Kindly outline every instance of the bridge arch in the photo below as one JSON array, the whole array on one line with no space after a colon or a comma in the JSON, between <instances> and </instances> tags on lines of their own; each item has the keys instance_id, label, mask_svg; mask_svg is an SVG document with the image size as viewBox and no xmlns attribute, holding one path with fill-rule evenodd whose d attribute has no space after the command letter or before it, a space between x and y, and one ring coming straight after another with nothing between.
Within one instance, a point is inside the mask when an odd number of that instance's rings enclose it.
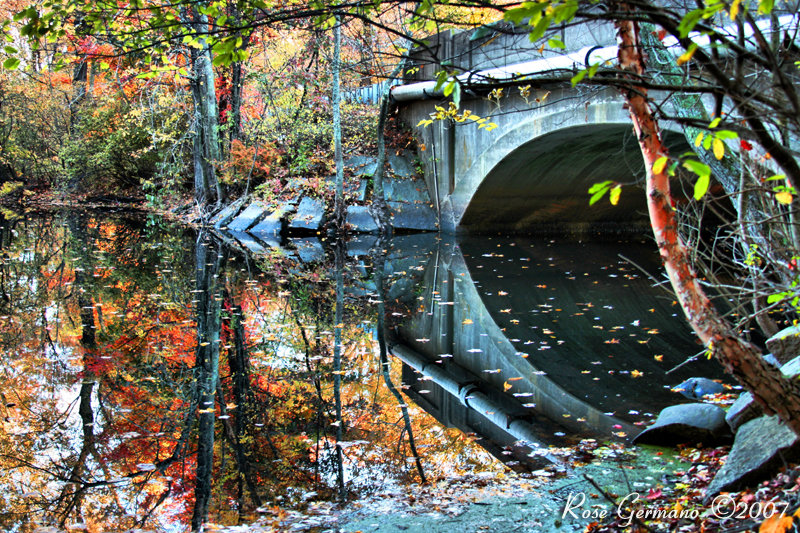
<instances>
[{"instance_id":1,"label":"bridge arch","mask_svg":"<svg viewBox=\"0 0 800 533\"><path fill-rule=\"evenodd\" d=\"M607 180L632 183L644 175L641 155L624 102L615 90L603 90L590 95L576 94L574 89L565 88L552 91L546 103L533 104L517 95L506 97L499 109L487 100L473 100L466 105L497 124L498 128L488 132L471 122L458 123L440 128L441 132L420 130L423 141L436 145L436 160L430 163L429 186L432 198L437 198L442 228L451 231L457 229L526 232L540 226L574 224L588 226L609 222L646 224L646 203L642 191L631 188L623 192L619 205L611 207L606 200L589 208L587 190L595 182ZM663 125L667 143L677 154L689 149L682 135L669 124ZM430 103L418 102L412 106L430 108Z\"/></svg>"}]
</instances>

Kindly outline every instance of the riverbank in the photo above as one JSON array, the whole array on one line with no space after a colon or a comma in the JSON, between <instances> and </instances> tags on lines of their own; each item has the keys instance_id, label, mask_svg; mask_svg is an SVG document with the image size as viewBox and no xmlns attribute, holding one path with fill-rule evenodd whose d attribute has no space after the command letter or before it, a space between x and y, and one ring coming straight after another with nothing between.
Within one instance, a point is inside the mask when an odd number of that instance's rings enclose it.
<instances>
[{"instance_id":1,"label":"riverbank","mask_svg":"<svg viewBox=\"0 0 800 533\"><path fill-rule=\"evenodd\" d=\"M513 532L528 533L557 531L594 533L667 532L776 532L791 531L789 518L797 508L800 489L800 469L795 465L750 489L721 495L710 502L704 500L704 489L728 457L729 447L701 449L688 447L678 450L650 446L615 450L620 455L587 464L577 463L569 475L524 477L514 473L493 477L468 477L448 479L429 485L411 485L400 491L381 493L343 505L330 502L310 502L304 511L284 509L278 505L262 507L263 516L250 525L231 527L210 525L210 531L259 533L298 532L351 533L393 533L399 531L414 533L450 533L454 531L501 533Z\"/></svg>"}]
</instances>

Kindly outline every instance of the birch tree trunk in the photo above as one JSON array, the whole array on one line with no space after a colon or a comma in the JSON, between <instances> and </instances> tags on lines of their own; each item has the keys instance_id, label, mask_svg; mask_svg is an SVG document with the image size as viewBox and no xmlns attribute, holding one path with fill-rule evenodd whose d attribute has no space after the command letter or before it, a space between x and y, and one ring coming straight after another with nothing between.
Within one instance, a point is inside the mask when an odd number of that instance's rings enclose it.
<instances>
[{"instance_id":1,"label":"birch tree trunk","mask_svg":"<svg viewBox=\"0 0 800 533\"><path fill-rule=\"evenodd\" d=\"M620 69L627 73L630 85L623 90L645 164L648 208L651 224L663 263L674 291L690 325L703 343L729 374L733 375L753 396L768 414L776 414L795 434L800 435L800 387L797 382L786 378L778 369L765 362L758 348L741 338L719 314L703 291L691 267L689 250L678 233L676 216L671 204L669 177L666 172L653 172L653 165L660 157L668 155L647 96L647 90L636 83L646 72L638 24L630 20L615 21L619 46L618 59ZM631 6L623 2L619 6L621 12L632 12Z\"/></svg>"}]
</instances>

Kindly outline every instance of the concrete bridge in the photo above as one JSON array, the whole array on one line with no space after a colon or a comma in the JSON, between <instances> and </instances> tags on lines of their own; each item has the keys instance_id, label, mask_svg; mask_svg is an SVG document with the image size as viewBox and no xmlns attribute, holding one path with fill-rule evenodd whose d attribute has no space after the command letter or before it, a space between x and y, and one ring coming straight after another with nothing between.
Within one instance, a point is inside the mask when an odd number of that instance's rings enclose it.
<instances>
[{"instance_id":1,"label":"concrete bridge","mask_svg":"<svg viewBox=\"0 0 800 533\"><path fill-rule=\"evenodd\" d=\"M419 154L425 169L428 188L444 231L460 229L497 230L522 232L553 224L574 224L586 228L605 222L625 223L646 222L646 209L643 191L633 187L625 188L619 205L613 208L606 200L589 208L587 190L593 183L606 180L634 183L644 178L642 159L623 100L615 89L571 86L569 78L588 64L617 61L613 28L598 23L565 29L560 37L569 47L568 51L549 52L530 42L526 30L505 25L462 33L443 32L428 39L428 49L412 51L410 66L403 85L392 87L392 94L399 107L400 116L412 128L425 149ZM462 73L461 110L467 109L497 126L481 128L476 121L437 120L427 126L418 125L439 105L446 106L441 89L435 90L435 72L443 68ZM667 131L667 141L678 154L689 149L680 131Z\"/></svg>"}]
</instances>

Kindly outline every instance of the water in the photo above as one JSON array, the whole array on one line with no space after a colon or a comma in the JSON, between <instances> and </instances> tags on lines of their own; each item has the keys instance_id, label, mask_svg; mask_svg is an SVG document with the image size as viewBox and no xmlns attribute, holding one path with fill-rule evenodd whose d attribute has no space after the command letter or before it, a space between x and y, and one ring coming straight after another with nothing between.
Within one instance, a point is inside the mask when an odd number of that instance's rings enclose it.
<instances>
[{"instance_id":1,"label":"water","mask_svg":"<svg viewBox=\"0 0 800 533\"><path fill-rule=\"evenodd\" d=\"M366 237L336 247L308 238L253 255L241 243L171 225L158 218L68 212L5 220L0 237L0 341L3 347L0 452L0 527L29 532L42 525L93 531L125 531L136 527L160 531L182 531L203 521L232 524L249 522L265 512L388 492L409 483L465 474L494 475L510 467L524 474L550 465L552 446L564 446L585 437L625 440L663 407L681 400L669 387L689 376L714 372L697 362L666 376L665 372L700 350L670 296L618 253L657 274L652 246L644 242L582 243L516 239L441 239L434 235L402 235L385 244Z\"/></svg>"}]
</instances>

